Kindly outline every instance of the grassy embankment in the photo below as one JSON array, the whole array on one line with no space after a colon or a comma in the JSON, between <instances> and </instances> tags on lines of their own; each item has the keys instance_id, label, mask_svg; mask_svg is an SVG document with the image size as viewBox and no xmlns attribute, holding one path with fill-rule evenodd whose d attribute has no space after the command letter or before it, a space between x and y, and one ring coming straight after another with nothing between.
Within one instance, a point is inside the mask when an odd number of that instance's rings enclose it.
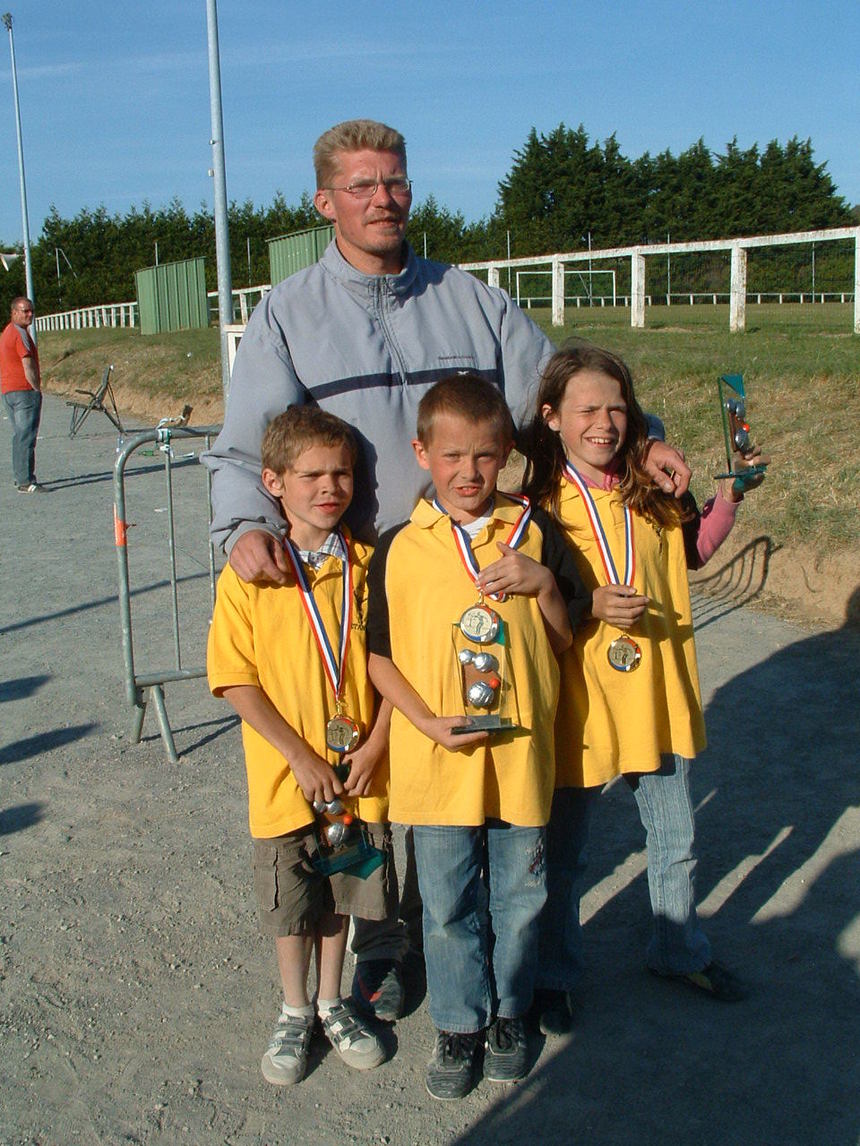
<instances>
[{"instance_id":1,"label":"grassy embankment","mask_svg":"<svg viewBox=\"0 0 860 1146\"><path fill-rule=\"evenodd\" d=\"M642 404L665 419L670 439L684 449L695 470L694 490L701 501L712 491L711 475L723 467L724 457L716 385L720 373L742 373L747 387L753 435L773 460L766 484L755 494L755 513L746 515L750 526L780 544L803 544L822 556L857 546L860 497L860 469L856 436L860 410L860 336L851 334L850 306L750 306L746 333L729 335L726 307L648 308L645 331L631 330L628 311L570 309L564 331L551 330L545 310L531 314L559 343L575 334L608 345L631 364ZM77 387L93 389L106 362L115 363L114 386L121 410L148 420L177 412L185 402L193 403L195 424L220 423L222 412L218 338L215 329L145 337L134 331L104 329L42 334L40 345L48 389L69 393Z\"/></svg>"}]
</instances>

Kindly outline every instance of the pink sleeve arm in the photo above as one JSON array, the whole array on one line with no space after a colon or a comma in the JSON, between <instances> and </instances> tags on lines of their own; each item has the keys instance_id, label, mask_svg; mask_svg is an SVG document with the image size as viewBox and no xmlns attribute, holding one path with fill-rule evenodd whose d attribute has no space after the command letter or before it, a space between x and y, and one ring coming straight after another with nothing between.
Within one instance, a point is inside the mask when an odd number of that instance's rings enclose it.
<instances>
[{"instance_id":1,"label":"pink sleeve arm","mask_svg":"<svg viewBox=\"0 0 860 1146\"><path fill-rule=\"evenodd\" d=\"M697 551L701 567L710 559L728 535L734 524L740 501L733 503L728 501L719 494L706 502L702 509L697 538Z\"/></svg>"}]
</instances>

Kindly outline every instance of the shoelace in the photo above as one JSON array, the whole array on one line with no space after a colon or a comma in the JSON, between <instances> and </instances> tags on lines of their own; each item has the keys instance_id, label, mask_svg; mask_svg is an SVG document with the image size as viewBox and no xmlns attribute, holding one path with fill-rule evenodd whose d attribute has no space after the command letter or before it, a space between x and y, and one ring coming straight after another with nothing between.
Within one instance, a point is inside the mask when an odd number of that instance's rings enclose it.
<instances>
[{"instance_id":1,"label":"shoelace","mask_svg":"<svg viewBox=\"0 0 860 1146\"><path fill-rule=\"evenodd\" d=\"M511 1020L507 1019L498 1019L496 1027L496 1041L500 1049L504 1051L512 1049L516 1044L516 1040L513 1033L513 1024Z\"/></svg>"},{"instance_id":2,"label":"shoelace","mask_svg":"<svg viewBox=\"0 0 860 1146\"><path fill-rule=\"evenodd\" d=\"M452 1060L456 1060L463 1057L470 1058L474 1047L474 1038L456 1033L447 1034L442 1050L442 1055L443 1061Z\"/></svg>"}]
</instances>

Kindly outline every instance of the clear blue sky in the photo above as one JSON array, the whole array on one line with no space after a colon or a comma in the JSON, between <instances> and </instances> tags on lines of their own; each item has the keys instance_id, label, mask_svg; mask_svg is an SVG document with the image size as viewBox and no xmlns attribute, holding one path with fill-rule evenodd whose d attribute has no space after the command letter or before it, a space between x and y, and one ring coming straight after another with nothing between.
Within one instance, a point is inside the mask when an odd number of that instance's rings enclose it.
<instances>
[{"instance_id":1,"label":"clear blue sky","mask_svg":"<svg viewBox=\"0 0 860 1146\"><path fill-rule=\"evenodd\" d=\"M563 121L601 141L614 132L628 158L669 149L676 155L700 138L717 154L734 135L742 147L808 136L848 204L860 203L860 32L856 0L761 2L581 2L577 0L435 0L363 3L335 0L317 6L269 0L218 0L228 197L266 205L279 189L291 204L312 187L311 148L319 133L339 120L362 115L385 120L405 133L417 202L432 192L439 203L471 220L492 212L501 180L532 126L546 133ZM190 211L212 198L205 0L98 0L10 0L17 55L31 233L34 242L52 202L66 218L103 203L112 215L148 200L155 208L178 196ZM0 203L0 243L18 242L22 236L8 35L0 24L0 147L5 158Z\"/></svg>"}]
</instances>

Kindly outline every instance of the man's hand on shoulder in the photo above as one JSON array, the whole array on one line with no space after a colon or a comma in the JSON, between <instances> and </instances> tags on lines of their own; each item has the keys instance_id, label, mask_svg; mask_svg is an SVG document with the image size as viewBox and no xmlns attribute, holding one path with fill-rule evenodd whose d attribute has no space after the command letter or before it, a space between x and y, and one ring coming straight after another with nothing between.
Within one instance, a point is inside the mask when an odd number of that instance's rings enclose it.
<instances>
[{"instance_id":1,"label":"man's hand on shoulder","mask_svg":"<svg viewBox=\"0 0 860 1146\"><path fill-rule=\"evenodd\" d=\"M283 585L288 581L288 562L278 538L265 530L249 530L240 536L232 547L229 556L229 563L239 578L245 582L260 581Z\"/></svg>"},{"instance_id":2,"label":"man's hand on shoulder","mask_svg":"<svg viewBox=\"0 0 860 1146\"><path fill-rule=\"evenodd\" d=\"M685 460L683 452L662 441L651 439L648 444L648 449L644 462L644 468L655 484L667 494L672 494L678 499L688 491L691 475L691 471Z\"/></svg>"}]
</instances>

